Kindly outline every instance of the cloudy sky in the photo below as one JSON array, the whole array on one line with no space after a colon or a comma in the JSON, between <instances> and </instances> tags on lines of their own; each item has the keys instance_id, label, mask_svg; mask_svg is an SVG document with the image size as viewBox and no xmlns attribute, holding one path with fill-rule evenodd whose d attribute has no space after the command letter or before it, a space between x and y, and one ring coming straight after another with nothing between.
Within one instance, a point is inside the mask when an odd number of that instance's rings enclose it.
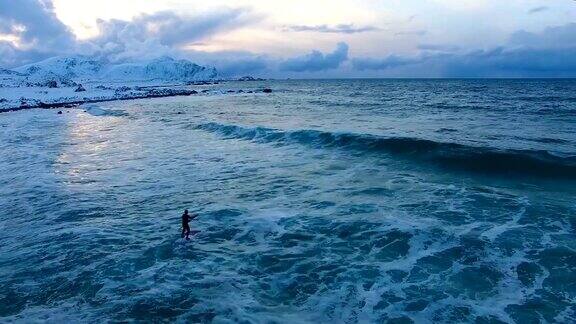
<instances>
[{"instance_id":1,"label":"cloudy sky","mask_svg":"<svg viewBox=\"0 0 576 324\"><path fill-rule=\"evenodd\" d=\"M0 0L0 67L10 68L56 55L91 55L118 62L150 59L164 55L216 66L225 75L251 75L271 77L522 77L576 77L576 1L566 0L209 0Z\"/></svg>"}]
</instances>

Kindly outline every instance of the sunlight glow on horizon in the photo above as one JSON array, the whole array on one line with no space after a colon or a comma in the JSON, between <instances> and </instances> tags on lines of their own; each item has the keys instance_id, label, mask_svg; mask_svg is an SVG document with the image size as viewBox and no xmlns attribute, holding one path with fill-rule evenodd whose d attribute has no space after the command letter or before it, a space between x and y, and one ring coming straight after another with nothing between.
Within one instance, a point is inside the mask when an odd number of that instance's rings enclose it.
<instances>
[{"instance_id":1,"label":"sunlight glow on horizon","mask_svg":"<svg viewBox=\"0 0 576 324\"><path fill-rule=\"evenodd\" d=\"M114 0L85 1L73 0L54 0L55 13L74 33L78 39L84 40L98 36L97 20L118 19L128 21L142 14L151 14L162 11L173 11L185 17L226 8L247 8L260 19L249 26L211 37L202 41L188 44L181 48L212 52L250 49L254 51L277 55L309 48L318 43L323 49L339 41L353 43L359 52L369 54L378 53L390 48L397 48L401 51L413 49L420 43L457 43L461 46L482 48L496 45L504 40L513 32L521 28L536 32L542 25L543 18L552 22L558 19L542 14L536 22L530 17L525 18L518 14L545 2L541 0L512 0L504 4L491 0L365 0L361 1L327 0L310 1L306 0L278 1L252 0L213 0L208 4L198 1L174 0L153 0L149 1L127 0L120 1ZM369 34L289 33L282 31L281 26L288 25L317 26L334 26L340 24L352 24L356 26L375 26L380 31ZM270 42L278 42L286 47L285 41L295 41L287 49ZM556 6L567 5L570 1L557 1ZM493 19L487 20L480 15L492 14ZM516 11L515 16L509 11ZM421 30L421 37L416 37Z\"/></svg>"}]
</instances>

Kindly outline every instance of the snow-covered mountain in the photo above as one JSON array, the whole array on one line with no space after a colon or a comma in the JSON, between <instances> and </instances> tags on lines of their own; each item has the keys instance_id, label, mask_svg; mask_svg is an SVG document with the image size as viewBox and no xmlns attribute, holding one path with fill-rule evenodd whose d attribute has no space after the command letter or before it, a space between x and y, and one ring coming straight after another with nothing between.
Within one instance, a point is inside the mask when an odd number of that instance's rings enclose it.
<instances>
[{"instance_id":1,"label":"snow-covered mountain","mask_svg":"<svg viewBox=\"0 0 576 324\"><path fill-rule=\"evenodd\" d=\"M201 66L186 60L178 60L168 57L163 57L149 61L141 62L115 64L104 60L95 59L91 57L76 55L77 56L57 57L50 58L43 61L19 67L12 70L1 70L0 74L6 78L11 78L23 85L32 86L36 85L43 86L52 80L62 85L72 85L79 83L93 81L142 82L151 81L166 82L183 82L209 80L217 78L217 72L215 68Z\"/></svg>"},{"instance_id":2,"label":"snow-covered mountain","mask_svg":"<svg viewBox=\"0 0 576 324\"><path fill-rule=\"evenodd\" d=\"M209 68L198 65L186 60L175 60L169 57L163 57L144 63L128 63L115 65L111 65L103 74L103 79L114 80L153 80L176 81L194 81L211 80L217 77L217 72L215 68Z\"/></svg>"}]
</instances>

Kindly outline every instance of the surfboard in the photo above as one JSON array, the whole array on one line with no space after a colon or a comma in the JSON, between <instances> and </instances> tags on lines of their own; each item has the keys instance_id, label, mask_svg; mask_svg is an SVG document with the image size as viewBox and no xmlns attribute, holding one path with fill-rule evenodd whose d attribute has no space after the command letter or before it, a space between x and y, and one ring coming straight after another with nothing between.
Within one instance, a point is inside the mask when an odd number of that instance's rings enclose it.
<instances>
[{"instance_id":1,"label":"surfboard","mask_svg":"<svg viewBox=\"0 0 576 324\"><path fill-rule=\"evenodd\" d=\"M189 232L189 235L188 239L185 238L187 237L183 237L183 239L187 240L190 240L190 236L191 237L201 232L200 230L193 230Z\"/></svg>"}]
</instances>

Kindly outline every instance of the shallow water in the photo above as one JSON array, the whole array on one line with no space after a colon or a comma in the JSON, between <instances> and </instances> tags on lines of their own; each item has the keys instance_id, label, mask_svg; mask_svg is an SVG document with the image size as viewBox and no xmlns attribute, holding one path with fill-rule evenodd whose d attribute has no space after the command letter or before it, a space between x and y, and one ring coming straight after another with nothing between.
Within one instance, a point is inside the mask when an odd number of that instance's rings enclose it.
<instances>
[{"instance_id":1,"label":"shallow water","mask_svg":"<svg viewBox=\"0 0 576 324\"><path fill-rule=\"evenodd\" d=\"M223 84L220 89L273 87L273 94L208 95L108 103L98 106L98 114L72 108L59 115L52 109L0 113L0 321L101 322L111 321L250 322L335 322L348 323L384 321L505 323L576 321L576 134L576 81L462 80L353 80L345 81L280 81ZM201 214L192 226L203 231L188 243L179 238L179 216L185 207Z\"/></svg>"}]
</instances>

